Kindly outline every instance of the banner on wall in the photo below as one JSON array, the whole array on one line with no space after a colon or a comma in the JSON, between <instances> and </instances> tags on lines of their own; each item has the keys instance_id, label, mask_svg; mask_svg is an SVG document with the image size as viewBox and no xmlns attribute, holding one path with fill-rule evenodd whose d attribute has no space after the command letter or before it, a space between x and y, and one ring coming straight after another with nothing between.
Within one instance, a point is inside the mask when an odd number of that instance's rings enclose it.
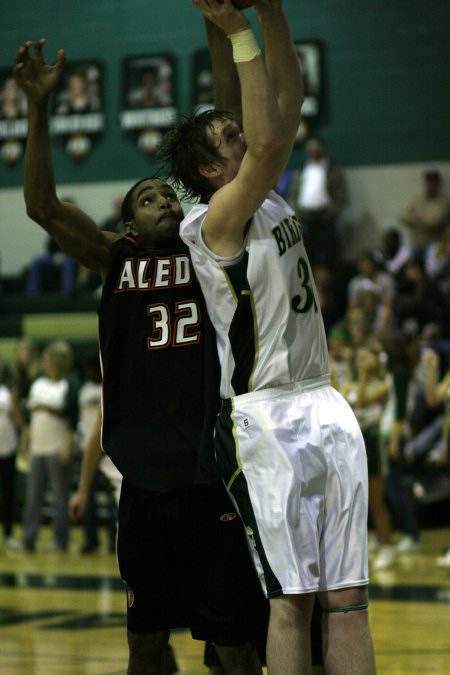
<instances>
[{"instance_id":1,"label":"banner on wall","mask_svg":"<svg viewBox=\"0 0 450 675\"><path fill-rule=\"evenodd\" d=\"M123 131L132 133L140 150L147 154L153 154L162 140L164 133L176 123L178 118L178 109L175 90L176 70L175 57L171 54L165 53L128 57L123 61L123 70L122 109L120 113L120 125Z\"/></svg>"},{"instance_id":2,"label":"banner on wall","mask_svg":"<svg viewBox=\"0 0 450 675\"><path fill-rule=\"evenodd\" d=\"M50 120L50 133L61 138L70 157L75 160L81 160L89 154L95 141L103 130L105 125L103 99L102 93L103 87L104 68L101 61L95 59L87 61L76 61L68 63L63 73L59 84L52 99L53 103L52 114Z\"/></svg>"},{"instance_id":3,"label":"banner on wall","mask_svg":"<svg viewBox=\"0 0 450 675\"><path fill-rule=\"evenodd\" d=\"M7 164L12 166L23 156L25 139L27 135L27 103L26 96L18 86L11 72L11 68L0 70L0 159Z\"/></svg>"}]
</instances>

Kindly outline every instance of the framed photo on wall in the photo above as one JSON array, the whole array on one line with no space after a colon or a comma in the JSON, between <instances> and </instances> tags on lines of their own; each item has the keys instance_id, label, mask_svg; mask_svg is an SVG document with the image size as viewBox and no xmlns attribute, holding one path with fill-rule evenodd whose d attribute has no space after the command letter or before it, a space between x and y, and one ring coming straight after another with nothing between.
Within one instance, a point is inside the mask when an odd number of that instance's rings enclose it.
<instances>
[{"instance_id":1,"label":"framed photo on wall","mask_svg":"<svg viewBox=\"0 0 450 675\"><path fill-rule=\"evenodd\" d=\"M27 133L28 124L26 119L27 113L27 102L26 97L17 84L11 72L11 68L0 69L0 159L9 165L13 165L22 157L24 149L24 144Z\"/></svg>"},{"instance_id":2,"label":"framed photo on wall","mask_svg":"<svg viewBox=\"0 0 450 675\"><path fill-rule=\"evenodd\" d=\"M143 152L151 154L157 149L165 131L176 123L178 116L178 107L176 103L175 83L176 79L176 64L174 55L165 53L127 57L123 63L123 76L122 99L120 118L120 126L125 131L134 133L137 140L137 145Z\"/></svg>"},{"instance_id":3,"label":"framed photo on wall","mask_svg":"<svg viewBox=\"0 0 450 675\"><path fill-rule=\"evenodd\" d=\"M50 130L53 135L61 137L65 143L66 150L71 157L78 160L83 158L90 152L94 138L104 130L103 90L103 81L104 69L101 61L93 60L69 62L64 70L58 87L53 97L52 115L50 121Z\"/></svg>"},{"instance_id":4,"label":"framed photo on wall","mask_svg":"<svg viewBox=\"0 0 450 675\"><path fill-rule=\"evenodd\" d=\"M197 114L206 110L213 108L213 82L210 58L208 49L200 49L193 53L192 72L192 105L193 113Z\"/></svg>"},{"instance_id":5,"label":"framed photo on wall","mask_svg":"<svg viewBox=\"0 0 450 675\"><path fill-rule=\"evenodd\" d=\"M323 47L322 43L316 40L312 41L295 41L296 50L302 64L305 87L305 97L302 109L302 116L305 118L315 118L322 112L323 98Z\"/></svg>"}]
</instances>

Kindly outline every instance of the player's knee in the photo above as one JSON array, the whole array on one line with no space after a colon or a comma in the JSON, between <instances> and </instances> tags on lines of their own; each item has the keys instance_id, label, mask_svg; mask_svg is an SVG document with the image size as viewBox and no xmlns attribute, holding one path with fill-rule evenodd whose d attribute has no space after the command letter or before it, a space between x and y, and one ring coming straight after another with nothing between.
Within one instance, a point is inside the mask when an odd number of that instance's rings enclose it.
<instances>
[{"instance_id":1,"label":"player's knee","mask_svg":"<svg viewBox=\"0 0 450 675\"><path fill-rule=\"evenodd\" d=\"M331 614L338 613L358 612L368 610L368 593L367 586L361 586L324 592L319 594L319 599L324 612Z\"/></svg>"},{"instance_id":2,"label":"player's knee","mask_svg":"<svg viewBox=\"0 0 450 675\"><path fill-rule=\"evenodd\" d=\"M290 623L303 619L309 623L312 613L314 602L314 593L306 593L304 594L288 594L270 599L271 622L273 617L281 621L286 621Z\"/></svg>"},{"instance_id":3,"label":"player's knee","mask_svg":"<svg viewBox=\"0 0 450 675\"><path fill-rule=\"evenodd\" d=\"M223 667L225 672L247 675L262 675L262 669L255 645L253 642L237 646L226 646L215 644L216 651Z\"/></svg>"}]
</instances>

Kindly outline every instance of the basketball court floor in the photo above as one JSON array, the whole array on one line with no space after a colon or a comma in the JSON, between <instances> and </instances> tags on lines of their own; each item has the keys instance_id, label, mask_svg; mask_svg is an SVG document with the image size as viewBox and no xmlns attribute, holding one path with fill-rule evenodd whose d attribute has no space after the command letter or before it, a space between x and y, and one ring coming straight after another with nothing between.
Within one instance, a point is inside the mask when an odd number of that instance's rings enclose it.
<instances>
[{"instance_id":1,"label":"basketball court floor","mask_svg":"<svg viewBox=\"0 0 450 675\"><path fill-rule=\"evenodd\" d=\"M106 538L103 552L87 555L80 555L80 528L73 528L70 550L66 553L48 551L50 536L48 528L43 528L35 553L5 549L0 538L0 675L122 675L126 674L127 652L125 618L125 595L114 555L107 553ZM450 674L450 569L436 567L435 560L450 543L450 528L424 530L419 552L400 556L391 568L371 573L370 596L370 614L379 675ZM202 663L203 644L192 640L187 630L172 633L171 642L176 653L180 673L184 675L205 675L206 669Z\"/></svg>"}]
</instances>

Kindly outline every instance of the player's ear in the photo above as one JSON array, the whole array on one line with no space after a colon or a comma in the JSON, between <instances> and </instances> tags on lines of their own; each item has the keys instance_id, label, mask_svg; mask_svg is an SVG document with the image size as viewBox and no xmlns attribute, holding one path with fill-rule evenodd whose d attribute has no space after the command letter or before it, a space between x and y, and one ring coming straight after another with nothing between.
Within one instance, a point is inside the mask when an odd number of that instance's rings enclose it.
<instances>
[{"instance_id":1,"label":"player's ear","mask_svg":"<svg viewBox=\"0 0 450 675\"><path fill-rule=\"evenodd\" d=\"M130 234L137 235L138 231L134 222L135 221L129 220L131 221L126 221L124 224L126 232Z\"/></svg>"},{"instance_id":2,"label":"player's ear","mask_svg":"<svg viewBox=\"0 0 450 675\"><path fill-rule=\"evenodd\" d=\"M220 175L222 169L221 169L220 165L210 164L204 164L199 166L199 173L204 177L208 179L215 178Z\"/></svg>"}]
</instances>

